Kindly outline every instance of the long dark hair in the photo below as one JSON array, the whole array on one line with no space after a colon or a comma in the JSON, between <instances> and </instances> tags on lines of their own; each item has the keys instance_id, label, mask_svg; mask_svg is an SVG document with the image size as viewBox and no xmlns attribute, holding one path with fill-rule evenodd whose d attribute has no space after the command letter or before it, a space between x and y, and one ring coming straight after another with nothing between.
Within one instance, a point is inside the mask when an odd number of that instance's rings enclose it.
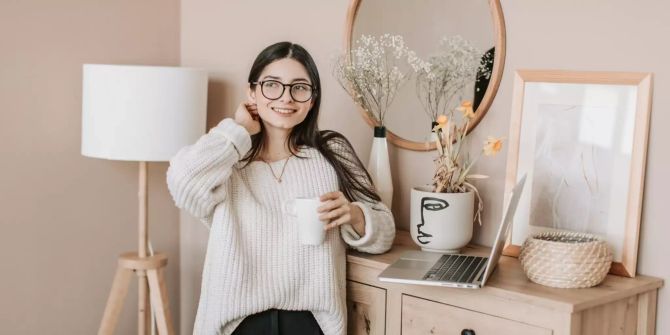
<instances>
[{"instance_id":1,"label":"long dark hair","mask_svg":"<svg viewBox=\"0 0 670 335\"><path fill-rule=\"evenodd\" d=\"M303 158L298 155L298 147L303 145L317 149L333 167L336 172L340 189L349 201L367 200L372 201L382 201L376 192L370 176L357 156L350 142L340 133L331 130L319 131L317 122L319 114L321 98L321 91L320 78L316 65L311 56L302 46L289 42L279 42L264 49L256 58L251 68L248 79L252 89L256 88L253 82L257 82L262 72L266 66L275 61L286 58L294 59L303 65L307 71L314 89L313 104L304 121L293 128L287 140L289 149L296 157ZM251 136L252 142L252 147L242 160L247 164L258 158L264 146L265 129L261 121L261 132Z\"/></svg>"}]
</instances>

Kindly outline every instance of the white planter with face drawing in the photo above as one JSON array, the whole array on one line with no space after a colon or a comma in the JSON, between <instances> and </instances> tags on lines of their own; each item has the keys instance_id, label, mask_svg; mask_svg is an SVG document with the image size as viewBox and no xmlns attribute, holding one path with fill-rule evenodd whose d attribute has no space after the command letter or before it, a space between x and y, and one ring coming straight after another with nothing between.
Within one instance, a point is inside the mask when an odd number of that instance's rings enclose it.
<instances>
[{"instance_id":1,"label":"white planter with face drawing","mask_svg":"<svg viewBox=\"0 0 670 335\"><path fill-rule=\"evenodd\" d=\"M445 253L457 253L471 241L473 233L474 195L472 191L465 193L433 193L430 187L415 187L411 189L410 230L413 241L425 251Z\"/></svg>"}]
</instances>

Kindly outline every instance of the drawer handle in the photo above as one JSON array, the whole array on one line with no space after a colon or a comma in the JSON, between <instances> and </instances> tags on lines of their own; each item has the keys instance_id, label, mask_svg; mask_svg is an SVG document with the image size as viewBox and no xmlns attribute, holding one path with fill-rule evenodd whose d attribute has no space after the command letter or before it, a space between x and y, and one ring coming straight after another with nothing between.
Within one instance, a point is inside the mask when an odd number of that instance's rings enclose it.
<instances>
[{"instance_id":1,"label":"drawer handle","mask_svg":"<svg viewBox=\"0 0 670 335\"><path fill-rule=\"evenodd\" d=\"M471 329L464 329L461 331L461 335L476 335L475 331Z\"/></svg>"}]
</instances>

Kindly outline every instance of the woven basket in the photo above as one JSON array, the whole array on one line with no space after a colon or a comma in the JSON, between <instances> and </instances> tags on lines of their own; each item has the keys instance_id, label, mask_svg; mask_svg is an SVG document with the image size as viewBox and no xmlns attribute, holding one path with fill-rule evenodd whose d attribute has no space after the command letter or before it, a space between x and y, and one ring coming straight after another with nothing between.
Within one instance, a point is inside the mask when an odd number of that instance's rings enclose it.
<instances>
[{"instance_id":1,"label":"woven basket","mask_svg":"<svg viewBox=\"0 0 670 335\"><path fill-rule=\"evenodd\" d=\"M583 288L595 286L602 282L609 271L612 260L612 253L605 241L594 235L579 233L560 232L558 233L543 233L529 237L523 244L519 258L523 269L526 275L531 281L546 286L562 288Z\"/></svg>"}]
</instances>

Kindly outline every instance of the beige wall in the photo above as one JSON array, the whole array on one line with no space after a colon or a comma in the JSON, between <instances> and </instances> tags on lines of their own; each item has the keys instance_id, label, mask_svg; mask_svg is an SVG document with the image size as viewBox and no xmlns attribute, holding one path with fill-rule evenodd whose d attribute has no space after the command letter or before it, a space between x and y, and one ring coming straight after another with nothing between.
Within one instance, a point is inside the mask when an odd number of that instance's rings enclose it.
<instances>
[{"instance_id":1,"label":"beige wall","mask_svg":"<svg viewBox=\"0 0 670 335\"><path fill-rule=\"evenodd\" d=\"M654 88L640 241L638 273L664 278L667 284L670 279L670 264L666 255L670 254L670 227L667 223L667 191L670 186L670 177L666 174L670 169L670 157L666 145L670 140L670 115L666 112L670 107L670 97L666 92L670 91L670 64L667 60L670 46L666 41L670 27L667 14L670 10L670 3L662 0L624 1L620 0L561 1L504 0L502 4L507 23L508 41L508 51L506 69L499 94L492 107L492 112L483 121L482 128L478 130L478 136L507 131L509 122L509 113L512 97L513 73L514 69L556 69L652 72ZM658 306L657 334L670 334L670 290L665 288L660 291ZM502 159L499 164L487 165L485 173L495 174L494 183L486 189L489 198L501 194L504 168ZM484 240L490 241L494 232L490 230L484 232ZM497 219L501 210L497 210L486 219Z\"/></svg>"},{"instance_id":2,"label":"beige wall","mask_svg":"<svg viewBox=\"0 0 670 335\"><path fill-rule=\"evenodd\" d=\"M115 1L50 1L0 1L0 334L96 334L115 270L117 254L137 248L137 163L108 161L80 156L81 108L81 67L83 63L179 65L179 0ZM170 258L167 274L168 285L174 316L178 310L178 213L168 195L164 180L167 163L150 164L150 218L153 247L167 252ZM136 286L133 282L118 330L118 334L132 334L136 328Z\"/></svg>"},{"instance_id":3,"label":"beige wall","mask_svg":"<svg viewBox=\"0 0 670 335\"><path fill-rule=\"evenodd\" d=\"M670 25L667 20L670 4L660 0L648 0L632 2L619 0L563 1L503 0L502 5L507 23L508 55L502 84L490 112L473 135L473 141L480 141L490 134L507 136L511 104L513 71L521 68L626 71L654 71L654 95L640 252L640 272L670 280L670 267L664 255L670 254L670 244L665 241L670 234L663 206L670 179L662 172L670 169L670 159L663 145L670 140L668 114L662 112L670 107L670 96L661 93L670 90L670 64L664 59L670 51L666 41ZM234 107L243 97L243 85L254 57L266 45L281 40L290 40L302 44L313 54L321 72L324 91L320 126L343 132L354 144L363 160L367 160L372 132L363 122L354 106L331 76L331 55L341 47L348 0L321 2L295 0L263 3L262 9L257 2L223 2L211 0L182 1L181 54L183 65L206 67L212 71L213 82L210 86L210 126L222 118L231 115ZM203 250L206 243L206 231L198 224L184 215L181 228L182 262L182 330L191 329L196 304ZM390 148L395 190L393 210L399 227L407 230L409 191L410 186L429 182L433 154L412 152ZM480 172L491 175L492 179L480 184L486 203L484 228L477 230L476 242L490 244L494 234L494 223L500 219L506 156L504 151L499 157L480 162ZM658 334L670 333L670 320L661 316L670 315L670 292L663 288L659 302Z\"/></svg>"},{"instance_id":4,"label":"beige wall","mask_svg":"<svg viewBox=\"0 0 670 335\"><path fill-rule=\"evenodd\" d=\"M189 0L179 1L120 1L110 2L68 1L30 1L0 2L0 195L0 333L15 334L91 334L97 329L119 251L135 250L137 164L84 158L79 153L80 137L81 63L104 63L178 65L199 66L210 69L209 126L231 113L243 95L243 85L253 58L265 46L280 39L301 42L313 55L321 71L324 94L320 127L341 131L353 142L364 162L369 154L371 130L363 123L355 107L330 75L331 58L341 47L344 20L348 4L346 0L319 2L300 0L258 3L237 1ZM528 0L503 0L508 36L508 56L501 88L489 114L472 136L477 141L489 135L507 135L514 69L526 68L551 68L581 70L649 71L654 73L654 95L640 252L639 272L670 279L670 267L664 255L670 254L670 226L665 224L664 197L670 183L664 171L670 170L670 158L662 145L670 140L668 115L663 110L670 108L670 97L662 93L670 89L670 66L663 57L670 52L667 41L669 3L659 0L631 2L618 0L543 2ZM150 165L150 217L153 245L169 254L168 283L173 314L184 335L190 333L198 297L200 274L207 232L200 224L175 210L164 184L165 163ZM399 228L407 229L409 187L425 182L430 179L432 154L391 149L395 188L394 209ZM493 178L481 184L487 206L484 227L477 230L476 242L490 244L501 211L506 153L478 166ZM659 302L658 334L669 333L670 292L663 288ZM136 290L132 286L118 333L133 333Z\"/></svg>"}]
</instances>

